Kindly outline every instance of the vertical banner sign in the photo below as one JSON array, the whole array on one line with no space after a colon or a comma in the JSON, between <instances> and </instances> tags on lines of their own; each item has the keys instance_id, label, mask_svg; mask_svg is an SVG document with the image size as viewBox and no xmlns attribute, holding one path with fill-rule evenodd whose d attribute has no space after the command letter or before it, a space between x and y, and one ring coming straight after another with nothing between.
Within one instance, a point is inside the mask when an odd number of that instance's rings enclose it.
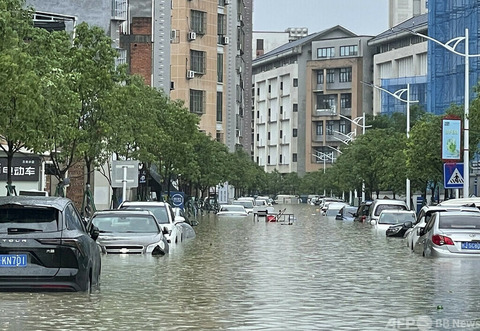
<instances>
[{"instance_id":1,"label":"vertical banner sign","mask_svg":"<svg viewBox=\"0 0 480 331\"><path fill-rule=\"evenodd\" d=\"M456 162L461 160L461 135L462 127L460 118L448 117L442 118L442 160L445 162Z\"/></svg>"}]
</instances>

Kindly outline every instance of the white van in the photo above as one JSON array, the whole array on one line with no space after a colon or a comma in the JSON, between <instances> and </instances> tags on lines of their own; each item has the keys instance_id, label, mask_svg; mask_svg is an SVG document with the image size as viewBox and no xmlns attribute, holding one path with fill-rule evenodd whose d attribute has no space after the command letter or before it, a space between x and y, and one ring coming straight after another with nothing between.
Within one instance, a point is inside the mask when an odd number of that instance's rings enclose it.
<instances>
[{"instance_id":1,"label":"white van","mask_svg":"<svg viewBox=\"0 0 480 331\"><path fill-rule=\"evenodd\" d=\"M375 199L370 207L369 212L366 218L366 221L372 223L370 224L375 224L378 220L381 211L388 209L399 210L408 210L408 207L405 201L400 200L388 199Z\"/></svg>"}]
</instances>

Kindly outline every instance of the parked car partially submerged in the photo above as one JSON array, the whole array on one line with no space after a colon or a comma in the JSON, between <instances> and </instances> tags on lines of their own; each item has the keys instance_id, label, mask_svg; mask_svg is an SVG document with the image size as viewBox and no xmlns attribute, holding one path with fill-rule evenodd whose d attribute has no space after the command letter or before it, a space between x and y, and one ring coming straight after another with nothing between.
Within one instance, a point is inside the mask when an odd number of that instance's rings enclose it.
<instances>
[{"instance_id":1,"label":"parked car partially submerged","mask_svg":"<svg viewBox=\"0 0 480 331\"><path fill-rule=\"evenodd\" d=\"M230 205L224 204L226 205L220 205L220 208L216 215L219 217L239 217L243 218L248 216L248 214L243 205L228 204Z\"/></svg>"},{"instance_id":2,"label":"parked car partially submerged","mask_svg":"<svg viewBox=\"0 0 480 331\"><path fill-rule=\"evenodd\" d=\"M165 230L164 232L168 242L173 244L180 243L183 239L182 227L178 223L184 222L184 219L176 219L173 209L170 204L166 202L152 201L125 201L120 204L119 209L139 209L148 210L152 212L160 225Z\"/></svg>"},{"instance_id":3,"label":"parked car partially submerged","mask_svg":"<svg viewBox=\"0 0 480 331\"><path fill-rule=\"evenodd\" d=\"M127 209L98 211L93 215L91 220L92 224L98 227L100 234L97 241L98 244L104 254L141 254L164 255L169 252L169 244L164 236L161 228L152 212L144 210Z\"/></svg>"},{"instance_id":4,"label":"parked car partially submerged","mask_svg":"<svg viewBox=\"0 0 480 331\"><path fill-rule=\"evenodd\" d=\"M444 211L434 213L425 226L417 229L419 238L414 247L414 251L424 256L441 257L480 257L480 213L476 212L454 211Z\"/></svg>"},{"instance_id":5,"label":"parked car partially submerged","mask_svg":"<svg viewBox=\"0 0 480 331\"><path fill-rule=\"evenodd\" d=\"M0 198L0 290L46 290L69 291L89 291L99 285L101 266L101 257L96 241L99 233L96 227L88 226L80 216L72 201L66 198L38 196L8 196Z\"/></svg>"}]
</instances>

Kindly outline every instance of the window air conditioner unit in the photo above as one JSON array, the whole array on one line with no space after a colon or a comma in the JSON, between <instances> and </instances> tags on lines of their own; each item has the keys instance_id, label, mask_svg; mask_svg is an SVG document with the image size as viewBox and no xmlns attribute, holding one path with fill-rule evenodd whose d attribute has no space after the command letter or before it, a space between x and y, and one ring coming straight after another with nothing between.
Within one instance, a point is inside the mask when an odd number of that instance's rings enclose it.
<instances>
[{"instance_id":1,"label":"window air conditioner unit","mask_svg":"<svg viewBox=\"0 0 480 331\"><path fill-rule=\"evenodd\" d=\"M174 41L175 39L176 41L177 35L177 30L171 30L171 34L170 39Z\"/></svg>"},{"instance_id":2,"label":"window air conditioner unit","mask_svg":"<svg viewBox=\"0 0 480 331\"><path fill-rule=\"evenodd\" d=\"M222 38L222 44L224 45L228 45L230 41L229 38L230 37L225 36L223 37Z\"/></svg>"},{"instance_id":3,"label":"window air conditioner unit","mask_svg":"<svg viewBox=\"0 0 480 331\"><path fill-rule=\"evenodd\" d=\"M187 79L193 79L195 76L195 72L192 70L187 70Z\"/></svg>"},{"instance_id":4,"label":"window air conditioner unit","mask_svg":"<svg viewBox=\"0 0 480 331\"><path fill-rule=\"evenodd\" d=\"M188 33L188 40L191 41L196 39L196 32L192 32L194 31Z\"/></svg>"}]
</instances>

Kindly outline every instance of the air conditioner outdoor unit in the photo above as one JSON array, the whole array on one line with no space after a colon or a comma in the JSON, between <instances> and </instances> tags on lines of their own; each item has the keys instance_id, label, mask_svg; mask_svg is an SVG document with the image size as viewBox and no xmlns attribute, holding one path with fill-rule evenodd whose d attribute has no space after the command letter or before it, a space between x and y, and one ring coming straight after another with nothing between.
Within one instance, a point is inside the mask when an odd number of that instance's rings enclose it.
<instances>
[{"instance_id":1,"label":"air conditioner outdoor unit","mask_svg":"<svg viewBox=\"0 0 480 331\"><path fill-rule=\"evenodd\" d=\"M191 41L196 39L196 32L192 32L194 31L188 33L188 40Z\"/></svg>"},{"instance_id":2,"label":"air conditioner outdoor unit","mask_svg":"<svg viewBox=\"0 0 480 331\"><path fill-rule=\"evenodd\" d=\"M187 70L187 79L193 79L195 76L195 72L192 70Z\"/></svg>"},{"instance_id":3,"label":"air conditioner outdoor unit","mask_svg":"<svg viewBox=\"0 0 480 331\"><path fill-rule=\"evenodd\" d=\"M230 41L229 38L230 37L225 36L223 37L222 38L222 44L224 45L228 45Z\"/></svg>"},{"instance_id":4,"label":"air conditioner outdoor unit","mask_svg":"<svg viewBox=\"0 0 480 331\"><path fill-rule=\"evenodd\" d=\"M177 30L171 30L171 34L170 38L172 41L176 40L177 36Z\"/></svg>"}]
</instances>

